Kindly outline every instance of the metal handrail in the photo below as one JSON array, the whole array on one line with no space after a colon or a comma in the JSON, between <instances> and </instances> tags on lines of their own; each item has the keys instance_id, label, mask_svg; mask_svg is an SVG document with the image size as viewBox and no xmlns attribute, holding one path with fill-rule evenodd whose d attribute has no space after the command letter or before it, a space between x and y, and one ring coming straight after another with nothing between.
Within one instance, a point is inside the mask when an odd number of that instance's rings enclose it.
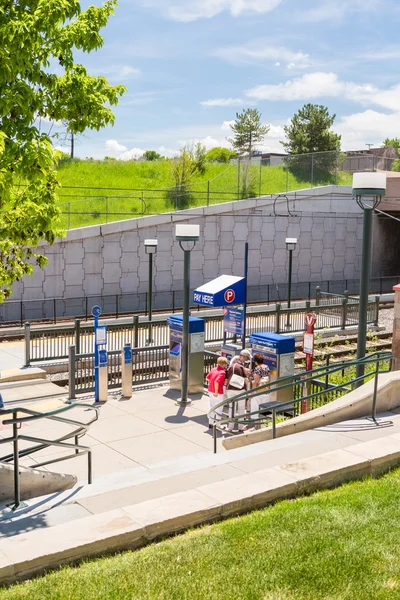
<instances>
[{"instance_id":1,"label":"metal handrail","mask_svg":"<svg viewBox=\"0 0 400 600\"><path fill-rule=\"evenodd\" d=\"M240 392L233 397L225 400L216 405L209 411L208 416L213 422L214 454L217 450L217 430L223 431L228 434L235 435L235 426L252 424L252 426L263 425L268 418L272 423L272 438L276 439L276 417L281 413L295 413L299 404L317 399L324 394L339 392L349 393L349 385L353 386L358 383L364 383L366 379L374 377L374 388L372 410L372 418L376 423L376 410L378 379L379 373L390 372L393 353L385 351L377 351L361 359L336 363L319 367L310 371L304 371L266 383L253 389ZM266 410L271 416L261 415L259 409L252 411L246 410L240 414L236 412L240 401L246 403L252 398L285 389L290 387L295 388L300 385L307 386L307 384L322 388L318 391L311 393L282 402L270 402ZM316 379L320 377L325 377L327 382L329 375L354 367L360 364L367 365L371 364L376 366L373 371L365 372L360 376L351 377L344 382L337 385L333 384L327 386ZM221 415L222 411L228 406L228 415L224 414L222 418L215 420L212 415L216 413ZM381 363L389 362L388 368L381 368ZM234 426L233 432L226 427L230 425Z\"/></svg>"},{"instance_id":2,"label":"metal handrail","mask_svg":"<svg viewBox=\"0 0 400 600\"><path fill-rule=\"evenodd\" d=\"M37 468L67 460L86 453L88 457L88 483L92 484L92 456L90 447L84 446L79 443L79 439L85 435L90 425L99 419L99 408L87 404L77 403L43 413L27 408L0 409L0 417L4 425L12 425L13 429L12 436L0 439L0 444L13 442L13 452L0 458L0 463L14 463L14 503L11 507L13 511L21 506L19 459L37 452L51 446L74 450L73 454L47 460L27 468ZM18 434L22 424L33 422L43 419L49 419L78 428L53 440L46 439L35 436L31 436ZM87 423L63 417L58 415L78 407L92 410L96 413ZM36 445L20 450L18 446L19 439L37 444ZM6 414L13 414L12 418L2 419ZM75 443L65 443L73 437ZM22 414L27 416L18 416Z\"/></svg>"}]
</instances>

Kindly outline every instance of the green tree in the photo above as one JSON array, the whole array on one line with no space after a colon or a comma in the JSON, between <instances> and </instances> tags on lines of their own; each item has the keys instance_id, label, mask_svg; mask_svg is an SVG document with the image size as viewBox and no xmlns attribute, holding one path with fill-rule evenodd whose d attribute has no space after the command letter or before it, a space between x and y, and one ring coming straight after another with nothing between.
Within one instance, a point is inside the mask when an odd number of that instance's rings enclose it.
<instances>
[{"instance_id":1,"label":"green tree","mask_svg":"<svg viewBox=\"0 0 400 600\"><path fill-rule=\"evenodd\" d=\"M205 157L207 162L229 163L230 159L235 157L236 153L229 149L222 147L215 147L206 153Z\"/></svg>"},{"instance_id":2,"label":"green tree","mask_svg":"<svg viewBox=\"0 0 400 600\"><path fill-rule=\"evenodd\" d=\"M197 142L191 152L192 158L194 161L197 169L199 173L204 174L206 166L206 148L201 142Z\"/></svg>"},{"instance_id":3,"label":"green tree","mask_svg":"<svg viewBox=\"0 0 400 600\"><path fill-rule=\"evenodd\" d=\"M145 161L156 161L162 159L163 157L158 153L154 150L147 150L146 152L145 150L143 157Z\"/></svg>"},{"instance_id":4,"label":"green tree","mask_svg":"<svg viewBox=\"0 0 400 600\"><path fill-rule=\"evenodd\" d=\"M340 151L341 140L341 136L331 131L336 115L330 115L328 108L322 105L306 104L292 118L290 125L284 126L284 130L287 138L287 142L281 142L286 150L289 154L298 154L322 152L335 151Z\"/></svg>"},{"instance_id":5,"label":"green tree","mask_svg":"<svg viewBox=\"0 0 400 600\"><path fill-rule=\"evenodd\" d=\"M57 186L56 167L58 153L54 151L49 133L43 131L43 123L62 121L68 122L68 129L75 134L81 133L87 128L97 130L115 121L111 106L116 105L125 88L119 85L110 87L105 77L93 77L87 73L85 67L74 62L74 50L88 53L101 47L104 42L99 32L107 23L116 6L116 0L108 0L100 7L91 6L83 12L78 0L15 0L2 2L0 9L0 170L0 301L9 296L12 284L27 274L32 274L35 262L41 268L48 261L40 250L34 249L42 239L51 244L60 233L56 192Z\"/></svg>"},{"instance_id":6,"label":"green tree","mask_svg":"<svg viewBox=\"0 0 400 600\"><path fill-rule=\"evenodd\" d=\"M389 139L391 138L386 138L383 143L382 146L385 148L400 148L400 140L399 138L395 138Z\"/></svg>"},{"instance_id":7,"label":"green tree","mask_svg":"<svg viewBox=\"0 0 400 600\"><path fill-rule=\"evenodd\" d=\"M235 151L237 151L239 155L245 155L251 157L256 144L262 142L264 138L270 130L270 127L261 123L261 113L256 109L245 109L240 113L236 113L236 119L234 123L230 125L231 129L233 133L233 137L228 139Z\"/></svg>"}]
</instances>

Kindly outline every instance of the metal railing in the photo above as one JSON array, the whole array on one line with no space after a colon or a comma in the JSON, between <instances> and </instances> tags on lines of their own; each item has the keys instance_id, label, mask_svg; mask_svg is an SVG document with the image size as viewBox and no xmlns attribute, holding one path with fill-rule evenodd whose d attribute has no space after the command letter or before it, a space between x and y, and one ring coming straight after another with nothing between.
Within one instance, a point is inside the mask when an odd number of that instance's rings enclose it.
<instances>
[{"instance_id":1,"label":"metal railing","mask_svg":"<svg viewBox=\"0 0 400 600\"><path fill-rule=\"evenodd\" d=\"M35 469L66 460L85 454L88 456L88 483L92 484L92 463L91 448L79 444L79 439L85 435L90 425L98 419L98 408L84 404L65 405L66 406L44 413L21 407L0 410L0 419L4 425L12 425L12 436L0 439L0 444L13 443L13 452L0 457L0 462L12 464L14 468L14 503L11 509L16 510L21 504L19 459L24 457L29 456L49 447L53 446L68 450L73 450L73 453L65 456L49 458L26 468ZM53 440L42 438L36 435L26 435L19 431L22 425L38 421L48 419L73 427L74 429L63 435ZM96 413L88 422L84 422L59 416L69 411L80 407L87 411L92 410ZM23 449L19 448L19 441L31 442L35 445ZM7 415L12 415L11 418L3 418ZM74 438L74 442L68 441Z\"/></svg>"},{"instance_id":2,"label":"metal railing","mask_svg":"<svg viewBox=\"0 0 400 600\"><path fill-rule=\"evenodd\" d=\"M305 316L312 310L317 316L316 329L337 328L344 330L351 325L358 324L358 303L349 305L345 298L341 305L323 306L313 306L307 300L302 307L284 308L279 304L265 308L257 308L247 314L246 326L248 335L260 332L292 333L304 330ZM93 353L93 325L82 325L79 319L75 319L75 324L62 327L31 329L29 322L25 326L25 365L29 366L33 362L64 359L68 358L69 347L74 344L77 355ZM140 321L136 315L129 323L118 323L107 326L108 347L109 351L119 351L128 342L134 348L145 348L148 335L149 321ZM205 315L205 343L221 342L224 338L223 323L223 310L219 315ZM158 317L152 320L152 335L155 346L166 346L169 342L169 331L166 317ZM379 296L368 304L368 323L377 325L379 317Z\"/></svg>"},{"instance_id":3,"label":"metal railing","mask_svg":"<svg viewBox=\"0 0 400 600\"><path fill-rule=\"evenodd\" d=\"M217 430L222 430L227 433L235 434L240 426L248 426L256 428L272 425L272 438L276 438L277 416L282 415L289 419L325 405L348 393L360 385L374 378L374 386L373 399L371 407L371 416L376 422L376 411L378 379L380 373L390 372L393 356L391 352L379 351L369 355L362 359L331 364L319 367L310 371L302 371L293 375L263 384L252 390L240 392L232 398L227 399L215 406L208 412L208 417L214 420L214 452L217 450ZM282 402L270 401L271 395L289 388L293 399ZM262 401L255 410L251 410L251 399L258 399ZM365 367L363 375L357 377L356 368L360 363ZM215 421L214 413L220 414L220 418Z\"/></svg>"},{"instance_id":4,"label":"metal railing","mask_svg":"<svg viewBox=\"0 0 400 600\"><path fill-rule=\"evenodd\" d=\"M132 349L133 363L133 373L132 386L140 385L168 380L169 374L169 345L162 345L160 346L151 346ZM77 394L85 393L94 391L94 354L77 354L75 345L69 348L69 396L70 400L74 400ZM116 350L107 352L107 363L108 389L122 388L122 363L121 350Z\"/></svg>"},{"instance_id":5,"label":"metal railing","mask_svg":"<svg viewBox=\"0 0 400 600\"><path fill-rule=\"evenodd\" d=\"M27 300L7 300L0 305L0 326L5 325L18 324L22 327L25 321L33 322L37 320L57 324L57 320L78 318L88 320L92 318L91 313L92 306L97 305L102 306L103 316L119 318L124 315L140 313L148 315L148 292L143 292L134 293L88 296L81 296L77 298L47 298ZM312 299L316 287L326 290L327 294L342 296L343 290L348 290L350 295L359 294L360 281L356 279L343 279L343 280L296 282L292 284L292 300ZM257 286L248 286L248 304L262 303L269 304L279 302L288 297L288 282L276 284L268 284ZM179 290L156 291L153 300L153 310L170 312L174 313L183 309L183 291ZM394 285L400 282L400 275L371 278L369 288L370 294L377 294L392 293ZM199 305L191 304L192 310L199 309Z\"/></svg>"}]
</instances>

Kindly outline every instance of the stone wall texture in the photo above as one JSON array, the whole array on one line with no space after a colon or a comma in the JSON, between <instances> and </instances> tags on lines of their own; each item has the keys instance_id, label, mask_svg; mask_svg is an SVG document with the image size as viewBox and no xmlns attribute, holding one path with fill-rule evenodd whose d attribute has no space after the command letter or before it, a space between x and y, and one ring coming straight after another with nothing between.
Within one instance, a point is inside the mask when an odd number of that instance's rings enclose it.
<instances>
[{"instance_id":1,"label":"stone wall texture","mask_svg":"<svg viewBox=\"0 0 400 600\"><path fill-rule=\"evenodd\" d=\"M330 186L290 194L280 197L271 196L197 208L178 213L163 214L102 225L70 230L64 239L56 241L53 246L45 246L44 250L50 262L43 270L37 269L33 277L28 277L14 286L13 300L49 299L54 297L75 299L78 306L84 296L94 296L134 294L148 291L148 258L145 253L144 240L148 238L158 238L158 251L154 261L154 293L183 289L183 253L174 237L175 222L200 223L201 236L191 255L191 284L194 288L222 274L242 275L244 268L244 243L249 242L249 286L287 282L288 256L285 244L285 237L298 237L298 245L293 257L293 282L352 279L359 278L362 235L362 213L352 198L350 189ZM72 315L74 301L70 300L70 310Z\"/></svg>"}]
</instances>

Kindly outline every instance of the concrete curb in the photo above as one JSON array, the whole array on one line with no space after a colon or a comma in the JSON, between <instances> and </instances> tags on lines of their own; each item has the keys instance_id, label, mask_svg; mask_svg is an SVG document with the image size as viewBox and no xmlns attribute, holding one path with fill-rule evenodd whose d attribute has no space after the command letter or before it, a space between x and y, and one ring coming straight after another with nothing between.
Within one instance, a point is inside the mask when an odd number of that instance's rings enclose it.
<instances>
[{"instance_id":1,"label":"concrete curb","mask_svg":"<svg viewBox=\"0 0 400 600\"><path fill-rule=\"evenodd\" d=\"M297 462L263 470L130 506L95 515L46 529L39 529L1 540L0 557L0 584L8 584L65 564L77 562L87 557L140 547L162 536L175 534L195 525L204 524L264 507L276 501L295 497L318 490L334 487L350 480L379 475L400 464L400 433L386 438L353 445L344 450L336 450Z\"/></svg>"}]
</instances>

